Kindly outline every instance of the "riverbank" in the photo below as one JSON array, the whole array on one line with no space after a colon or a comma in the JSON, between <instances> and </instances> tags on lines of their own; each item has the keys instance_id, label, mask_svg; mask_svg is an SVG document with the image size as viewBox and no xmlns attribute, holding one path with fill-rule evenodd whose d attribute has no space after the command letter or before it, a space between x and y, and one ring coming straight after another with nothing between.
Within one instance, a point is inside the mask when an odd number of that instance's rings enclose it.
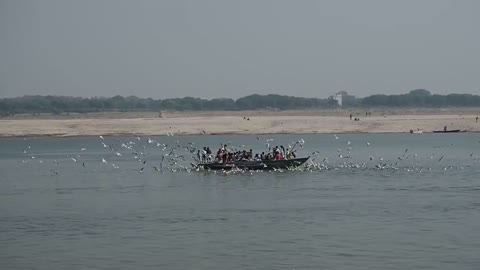
<instances>
[{"instance_id":1,"label":"riverbank","mask_svg":"<svg viewBox=\"0 0 480 270\"><path fill-rule=\"evenodd\" d=\"M449 129L459 129L471 132L480 132L480 122L476 123L475 119L477 116L470 111L466 115L462 113L454 114L443 113L429 114L404 114L382 115L378 112L369 117L359 113L353 113L353 118L360 118L359 122L350 119L348 112L329 111L295 111L289 114L285 112L219 112L197 113L175 113L165 114L160 117L158 113L109 113L97 115L68 115L54 116L50 115L22 116L0 119L0 137L55 136L61 137L102 135L106 136L125 135L147 136L162 135L198 135L221 134L250 134L309 133L403 133L419 129L425 132L440 130L445 126Z\"/></svg>"}]
</instances>

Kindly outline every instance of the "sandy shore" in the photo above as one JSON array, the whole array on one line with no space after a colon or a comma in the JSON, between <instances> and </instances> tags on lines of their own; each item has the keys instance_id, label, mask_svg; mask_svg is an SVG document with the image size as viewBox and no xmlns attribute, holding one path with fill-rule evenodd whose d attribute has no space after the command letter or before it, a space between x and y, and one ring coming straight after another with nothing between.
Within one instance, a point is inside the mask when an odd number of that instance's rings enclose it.
<instances>
[{"instance_id":1,"label":"sandy shore","mask_svg":"<svg viewBox=\"0 0 480 270\"><path fill-rule=\"evenodd\" d=\"M476 114L411 114L379 115L368 117L359 113L353 117L360 117L361 121L353 121L346 115L312 113L304 110L303 114L298 112L289 115L284 112L254 112L232 113L218 112L205 114L183 113L172 114L159 118L158 113L130 114L126 117L120 114L106 117L83 115L79 117L73 116L47 117L43 116L17 117L10 119L0 119L0 137L47 136L56 136L60 137L71 136L106 135L164 135L168 134L181 135L210 134L263 134L286 133L404 133L418 129L428 132L435 130L441 130L446 124L449 129L465 129L471 132L480 132L480 123L475 123ZM244 116L250 119L246 120Z\"/></svg>"}]
</instances>

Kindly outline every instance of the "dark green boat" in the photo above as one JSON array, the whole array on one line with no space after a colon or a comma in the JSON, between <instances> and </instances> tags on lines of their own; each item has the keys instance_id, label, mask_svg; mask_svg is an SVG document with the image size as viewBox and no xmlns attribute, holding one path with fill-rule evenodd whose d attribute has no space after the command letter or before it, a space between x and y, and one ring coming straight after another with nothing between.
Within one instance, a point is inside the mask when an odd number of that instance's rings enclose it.
<instances>
[{"instance_id":1,"label":"dark green boat","mask_svg":"<svg viewBox=\"0 0 480 270\"><path fill-rule=\"evenodd\" d=\"M288 159L278 160L263 160L262 162L266 165L265 169L269 170L274 169L284 169L295 168L300 166L306 162L309 158L310 157L305 157L303 158Z\"/></svg>"},{"instance_id":2,"label":"dark green boat","mask_svg":"<svg viewBox=\"0 0 480 270\"><path fill-rule=\"evenodd\" d=\"M197 167L201 167L208 170L230 170L234 169L255 170L263 170L284 169L295 168L305 163L310 157L301 158L278 160L273 160L251 161L239 161L224 163L219 163L215 162L211 163L201 163L197 165L192 164L192 166Z\"/></svg>"},{"instance_id":3,"label":"dark green boat","mask_svg":"<svg viewBox=\"0 0 480 270\"><path fill-rule=\"evenodd\" d=\"M203 167L204 169L211 170L230 170L234 169L253 170L262 170L266 168L265 164L261 161L236 161L234 162L220 163L216 162L208 163L201 163L195 166L196 167Z\"/></svg>"}]
</instances>

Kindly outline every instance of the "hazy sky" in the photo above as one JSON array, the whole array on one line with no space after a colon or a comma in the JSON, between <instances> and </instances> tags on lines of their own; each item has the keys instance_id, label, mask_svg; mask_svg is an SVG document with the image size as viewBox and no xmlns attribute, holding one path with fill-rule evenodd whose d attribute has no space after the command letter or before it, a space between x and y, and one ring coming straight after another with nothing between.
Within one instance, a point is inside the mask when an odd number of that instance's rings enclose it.
<instances>
[{"instance_id":1,"label":"hazy sky","mask_svg":"<svg viewBox=\"0 0 480 270\"><path fill-rule=\"evenodd\" d=\"M0 0L0 98L35 94L68 95L89 97L93 96L134 95L141 97L164 98L189 96L209 98L216 97L239 97L254 93L272 93L311 97L326 97L342 89L359 97L377 93L404 93L415 88L423 88L442 94L454 92L480 94L480 0L332 0L328 1L288 0L235 0L148 1L128 0Z\"/></svg>"}]
</instances>

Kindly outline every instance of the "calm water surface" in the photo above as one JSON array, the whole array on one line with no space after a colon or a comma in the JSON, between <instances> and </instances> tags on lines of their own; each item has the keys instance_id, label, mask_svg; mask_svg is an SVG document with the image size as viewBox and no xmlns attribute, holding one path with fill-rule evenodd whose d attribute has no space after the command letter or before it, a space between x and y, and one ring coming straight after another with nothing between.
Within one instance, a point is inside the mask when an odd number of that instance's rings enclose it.
<instances>
[{"instance_id":1,"label":"calm water surface","mask_svg":"<svg viewBox=\"0 0 480 270\"><path fill-rule=\"evenodd\" d=\"M459 134L367 134L318 135L234 136L151 137L151 144L146 137L113 137L54 138L0 139L0 269L324 269L480 269L480 134ZM267 138L273 138L271 145L286 145L303 138L306 144L296 152L303 156L319 150L311 158L312 169L293 172L254 172L222 173L187 171L182 166L190 167L191 155L182 148L190 142L196 147L207 145L217 149L219 142L229 142L262 152Z\"/></svg>"}]
</instances>

